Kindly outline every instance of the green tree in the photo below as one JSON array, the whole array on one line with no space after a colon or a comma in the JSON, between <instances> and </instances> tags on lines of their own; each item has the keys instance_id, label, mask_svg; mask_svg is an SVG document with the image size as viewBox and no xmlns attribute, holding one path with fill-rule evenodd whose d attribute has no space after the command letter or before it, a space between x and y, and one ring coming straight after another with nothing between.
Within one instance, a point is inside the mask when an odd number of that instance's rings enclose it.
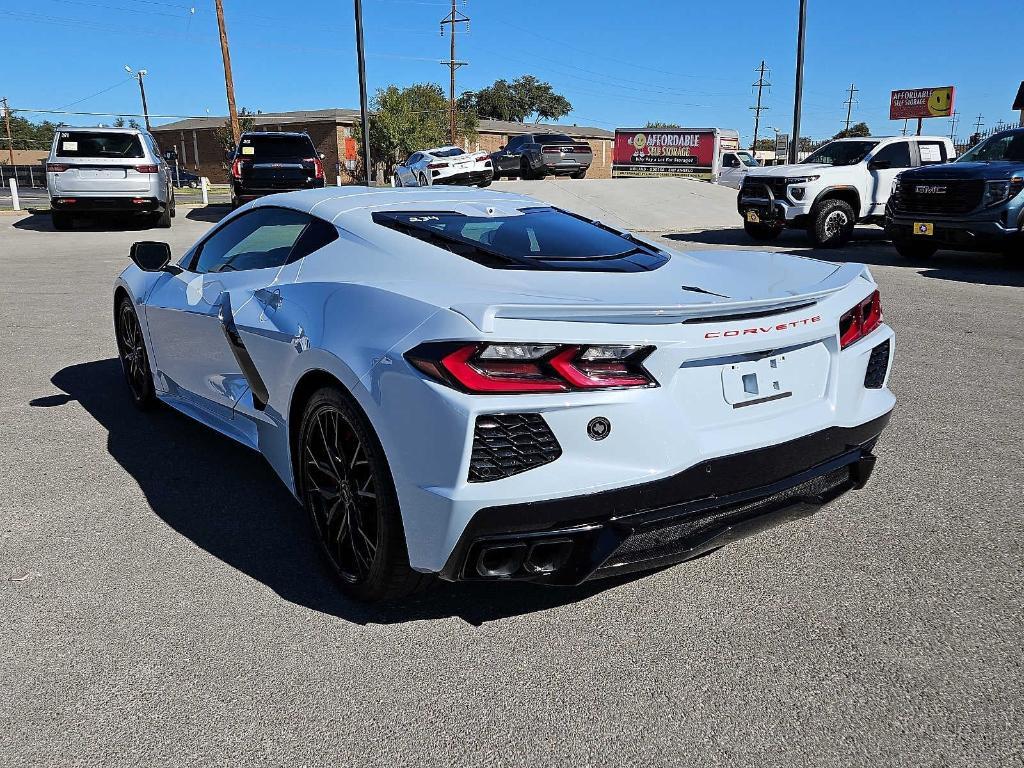
<instances>
[{"instance_id":1,"label":"green tree","mask_svg":"<svg viewBox=\"0 0 1024 768\"><path fill-rule=\"evenodd\" d=\"M236 148L234 139L232 135L230 118L228 118L221 127L216 128L214 133L218 141L224 148L226 152L233 152ZM240 132L245 132L250 131L254 128L257 116L262 114L261 109L253 112L243 106L238 112L238 117ZM138 123L133 119L130 123L131 127L138 128Z\"/></svg>"},{"instance_id":2,"label":"green tree","mask_svg":"<svg viewBox=\"0 0 1024 768\"><path fill-rule=\"evenodd\" d=\"M844 129L833 136L834 139L857 137L867 137L871 135L870 127L864 122L860 122L850 126L849 129Z\"/></svg>"},{"instance_id":3,"label":"green tree","mask_svg":"<svg viewBox=\"0 0 1024 768\"><path fill-rule=\"evenodd\" d=\"M649 121L643 126L647 129L674 129L683 128L680 124L669 122Z\"/></svg>"},{"instance_id":4,"label":"green tree","mask_svg":"<svg viewBox=\"0 0 1024 768\"><path fill-rule=\"evenodd\" d=\"M754 151L774 151L776 146L775 138L762 138L757 141L754 147Z\"/></svg>"},{"instance_id":5,"label":"green tree","mask_svg":"<svg viewBox=\"0 0 1024 768\"><path fill-rule=\"evenodd\" d=\"M458 99L459 108L473 113L482 118L522 122L558 119L572 111L572 105L565 97L555 92L551 85L531 75L523 75L511 82L501 79L489 86L477 91L466 91Z\"/></svg>"},{"instance_id":6,"label":"green tree","mask_svg":"<svg viewBox=\"0 0 1024 768\"><path fill-rule=\"evenodd\" d=\"M439 85L432 83L421 83L402 88L393 85L377 91L371 102L370 135L371 158L375 162L382 162L390 168L391 164L403 160L411 153L449 143L449 102ZM478 122L473 112L457 109L457 134L467 139L476 139ZM358 141L362 134L359 125L354 128Z\"/></svg>"},{"instance_id":7,"label":"green tree","mask_svg":"<svg viewBox=\"0 0 1024 768\"><path fill-rule=\"evenodd\" d=\"M29 149L44 150L50 148L57 125L49 121L34 123L27 119L13 113L10 117L12 143L13 149ZM1 132L2 138L0 142L0 161L6 163L8 158L6 151L7 147L6 134Z\"/></svg>"},{"instance_id":8,"label":"green tree","mask_svg":"<svg viewBox=\"0 0 1024 768\"><path fill-rule=\"evenodd\" d=\"M117 127L119 128L125 126L125 120L123 116L118 116L113 122L113 127Z\"/></svg>"}]
</instances>

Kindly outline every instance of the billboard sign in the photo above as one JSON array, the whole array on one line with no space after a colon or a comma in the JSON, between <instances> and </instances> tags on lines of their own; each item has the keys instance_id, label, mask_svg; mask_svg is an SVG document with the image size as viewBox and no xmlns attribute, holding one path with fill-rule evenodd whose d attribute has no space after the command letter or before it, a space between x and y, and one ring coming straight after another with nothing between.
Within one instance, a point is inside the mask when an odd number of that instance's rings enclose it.
<instances>
[{"instance_id":1,"label":"billboard sign","mask_svg":"<svg viewBox=\"0 0 1024 768\"><path fill-rule=\"evenodd\" d=\"M612 177L649 176L684 176L710 180L714 172L716 149L716 130L710 129L617 129L615 133Z\"/></svg>"},{"instance_id":2,"label":"billboard sign","mask_svg":"<svg viewBox=\"0 0 1024 768\"><path fill-rule=\"evenodd\" d=\"M949 117L954 110L955 86L892 91L890 106L890 120L938 117Z\"/></svg>"}]
</instances>

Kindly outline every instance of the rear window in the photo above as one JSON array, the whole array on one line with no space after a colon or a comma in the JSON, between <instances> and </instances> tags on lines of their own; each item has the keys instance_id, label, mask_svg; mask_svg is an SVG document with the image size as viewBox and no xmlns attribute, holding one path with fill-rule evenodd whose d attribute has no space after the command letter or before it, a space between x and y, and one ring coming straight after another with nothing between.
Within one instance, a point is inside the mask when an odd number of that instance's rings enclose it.
<instances>
[{"instance_id":1,"label":"rear window","mask_svg":"<svg viewBox=\"0 0 1024 768\"><path fill-rule=\"evenodd\" d=\"M573 139L566 135L554 134L550 134L546 135L535 135L535 141L542 144L551 143L566 144L564 143L572 144L576 142Z\"/></svg>"},{"instance_id":2,"label":"rear window","mask_svg":"<svg viewBox=\"0 0 1024 768\"><path fill-rule=\"evenodd\" d=\"M527 209L517 216L468 216L452 212L378 212L372 215L377 223L433 244L487 266L496 268L631 272L654 270L667 261L667 257L652 246L636 241L630 236L612 231L593 222L557 209L545 207Z\"/></svg>"},{"instance_id":3,"label":"rear window","mask_svg":"<svg viewBox=\"0 0 1024 768\"><path fill-rule=\"evenodd\" d=\"M460 148L453 147L453 148L442 149L429 153L436 157L451 157L466 154L464 150Z\"/></svg>"},{"instance_id":4,"label":"rear window","mask_svg":"<svg viewBox=\"0 0 1024 768\"><path fill-rule=\"evenodd\" d=\"M316 156L316 150L310 138L306 136L247 135L242 137L239 148L239 154L244 157L275 159L293 158L300 159L307 159Z\"/></svg>"},{"instance_id":5,"label":"rear window","mask_svg":"<svg viewBox=\"0 0 1024 768\"><path fill-rule=\"evenodd\" d=\"M144 158L144 153L142 142L137 134L76 131L60 131L58 135L56 155L62 157L97 158Z\"/></svg>"}]
</instances>

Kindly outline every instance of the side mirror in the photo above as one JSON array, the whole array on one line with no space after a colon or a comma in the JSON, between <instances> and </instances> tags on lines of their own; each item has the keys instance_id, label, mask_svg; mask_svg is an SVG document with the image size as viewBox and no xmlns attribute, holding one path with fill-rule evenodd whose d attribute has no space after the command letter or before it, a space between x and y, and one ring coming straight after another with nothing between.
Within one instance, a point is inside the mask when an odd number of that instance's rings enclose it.
<instances>
[{"instance_id":1,"label":"side mirror","mask_svg":"<svg viewBox=\"0 0 1024 768\"><path fill-rule=\"evenodd\" d=\"M881 170L890 169L892 166L891 162L886 160L872 160L869 164L869 170Z\"/></svg>"},{"instance_id":2,"label":"side mirror","mask_svg":"<svg viewBox=\"0 0 1024 768\"><path fill-rule=\"evenodd\" d=\"M162 270L169 264L171 256L170 246L166 242L146 241L132 243L130 254L130 258L140 269L146 272L158 272Z\"/></svg>"},{"instance_id":3,"label":"side mirror","mask_svg":"<svg viewBox=\"0 0 1024 768\"><path fill-rule=\"evenodd\" d=\"M318 152L318 156L321 161L325 160L326 158L326 154L322 152Z\"/></svg>"}]
</instances>

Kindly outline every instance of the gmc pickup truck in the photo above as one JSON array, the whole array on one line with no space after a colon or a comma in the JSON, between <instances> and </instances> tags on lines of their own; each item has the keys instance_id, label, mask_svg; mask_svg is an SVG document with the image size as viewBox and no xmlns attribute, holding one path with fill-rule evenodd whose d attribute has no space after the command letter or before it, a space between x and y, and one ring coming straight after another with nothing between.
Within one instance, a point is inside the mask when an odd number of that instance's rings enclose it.
<instances>
[{"instance_id":1,"label":"gmc pickup truck","mask_svg":"<svg viewBox=\"0 0 1024 768\"><path fill-rule=\"evenodd\" d=\"M928 258L940 248L973 251L993 251L1013 255L1024 254L1024 127L994 134L968 151L956 162L940 166L905 171L897 178L886 212L886 231L900 254L909 258Z\"/></svg>"},{"instance_id":2,"label":"gmc pickup truck","mask_svg":"<svg viewBox=\"0 0 1024 768\"><path fill-rule=\"evenodd\" d=\"M950 138L924 136L851 138L834 140L820 147L798 164L750 169L743 181L737 200L738 211L743 218L745 231L755 240L765 241L775 239L785 227L805 229L815 247L835 247L849 241L856 223L884 225L885 208L896 176L908 169L945 163L956 155Z\"/></svg>"}]
</instances>

